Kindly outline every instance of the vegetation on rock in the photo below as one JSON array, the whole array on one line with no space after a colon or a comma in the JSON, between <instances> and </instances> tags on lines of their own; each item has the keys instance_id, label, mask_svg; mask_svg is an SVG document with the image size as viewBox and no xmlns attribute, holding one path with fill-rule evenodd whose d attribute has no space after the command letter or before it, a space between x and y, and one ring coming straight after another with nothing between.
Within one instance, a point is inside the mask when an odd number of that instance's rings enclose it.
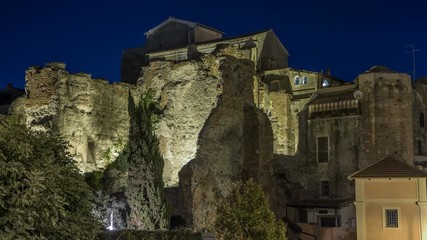
<instances>
[{"instance_id":1,"label":"vegetation on rock","mask_svg":"<svg viewBox=\"0 0 427 240\"><path fill-rule=\"evenodd\" d=\"M136 106L130 93L129 94L129 107L130 123L128 147L128 163L129 167L127 188L125 193L127 198L130 209L130 213L127 222L130 229L146 230L163 229L167 229L169 222L169 215L166 204L162 174L163 174L164 161L159 150L159 142L154 132L154 124L156 119L154 113L155 104L150 93L143 94L138 106Z\"/></svg>"},{"instance_id":2,"label":"vegetation on rock","mask_svg":"<svg viewBox=\"0 0 427 240\"><path fill-rule=\"evenodd\" d=\"M4 118L0 118L0 239L93 239L100 227L91 214L93 197L92 192L77 168L74 161L67 152L67 145L61 137L52 132L34 132L21 125L16 124Z\"/></svg>"},{"instance_id":3,"label":"vegetation on rock","mask_svg":"<svg viewBox=\"0 0 427 240\"><path fill-rule=\"evenodd\" d=\"M246 182L237 184L230 194L219 203L217 209L217 218L214 227L217 236L225 240L231 239L234 240L286 240L286 228L283 222L276 220L274 213L270 210L268 200L263 191L262 188L251 179Z\"/></svg>"},{"instance_id":4,"label":"vegetation on rock","mask_svg":"<svg viewBox=\"0 0 427 240\"><path fill-rule=\"evenodd\" d=\"M109 148L102 158L109 158L109 162L105 169L101 168L92 172L88 172L84 174L86 182L91 188L96 197L93 206L92 212L95 218L104 226L104 230L122 230L127 228L126 223L126 211L127 203L124 194L128 170L127 153L127 145L125 145L119 140L114 144L113 149ZM117 153L116 149L122 149L121 152ZM115 157L114 162L111 158Z\"/></svg>"}]
</instances>

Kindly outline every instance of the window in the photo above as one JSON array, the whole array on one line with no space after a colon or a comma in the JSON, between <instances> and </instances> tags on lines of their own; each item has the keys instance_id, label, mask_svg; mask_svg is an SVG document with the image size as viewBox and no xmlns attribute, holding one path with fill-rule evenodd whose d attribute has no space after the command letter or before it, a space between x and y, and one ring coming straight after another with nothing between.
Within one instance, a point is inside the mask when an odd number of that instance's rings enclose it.
<instances>
[{"instance_id":1,"label":"window","mask_svg":"<svg viewBox=\"0 0 427 240\"><path fill-rule=\"evenodd\" d=\"M329 81L327 79L323 79L322 83L322 87L329 87L330 85Z\"/></svg>"},{"instance_id":2,"label":"window","mask_svg":"<svg viewBox=\"0 0 427 240\"><path fill-rule=\"evenodd\" d=\"M308 216L307 209L300 209L299 220L302 223L308 223Z\"/></svg>"},{"instance_id":3,"label":"window","mask_svg":"<svg viewBox=\"0 0 427 240\"><path fill-rule=\"evenodd\" d=\"M383 208L383 227L386 228L400 228L400 209L398 208Z\"/></svg>"},{"instance_id":4,"label":"window","mask_svg":"<svg viewBox=\"0 0 427 240\"><path fill-rule=\"evenodd\" d=\"M296 75L294 78L294 85L300 85L301 83L301 79L299 75Z\"/></svg>"},{"instance_id":5,"label":"window","mask_svg":"<svg viewBox=\"0 0 427 240\"><path fill-rule=\"evenodd\" d=\"M307 76L303 76L302 80L302 84L307 84L308 83L308 79Z\"/></svg>"},{"instance_id":6,"label":"window","mask_svg":"<svg viewBox=\"0 0 427 240\"><path fill-rule=\"evenodd\" d=\"M341 226L340 222L340 216L334 217L336 216L319 216L319 222L321 227L339 227Z\"/></svg>"},{"instance_id":7,"label":"window","mask_svg":"<svg viewBox=\"0 0 427 240\"><path fill-rule=\"evenodd\" d=\"M328 214L328 210L319 210L318 213L321 214Z\"/></svg>"},{"instance_id":8,"label":"window","mask_svg":"<svg viewBox=\"0 0 427 240\"><path fill-rule=\"evenodd\" d=\"M318 162L328 162L328 154L329 156L328 149L328 137L318 137L317 140L317 158Z\"/></svg>"},{"instance_id":9,"label":"window","mask_svg":"<svg viewBox=\"0 0 427 240\"><path fill-rule=\"evenodd\" d=\"M272 82L271 80L270 87L270 91L273 92L278 92L280 89L280 81L278 80L273 80Z\"/></svg>"},{"instance_id":10,"label":"window","mask_svg":"<svg viewBox=\"0 0 427 240\"><path fill-rule=\"evenodd\" d=\"M420 114L420 121L419 119L420 123L420 127L423 128L424 128L424 122L425 122L424 118L424 114L422 111Z\"/></svg>"},{"instance_id":11,"label":"window","mask_svg":"<svg viewBox=\"0 0 427 240\"><path fill-rule=\"evenodd\" d=\"M417 140L417 155L423 155L423 151L422 140Z\"/></svg>"},{"instance_id":12,"label":"window","mask_svg":"<svg viewBox=\"0 0 427 240\"><path fill-rule=\"evenodd\" d=\"M330 190L329 192L330 187L329 185L329 181L322 181L321 184L321 196L329 196Z\"/></svg>"}]
</instances>

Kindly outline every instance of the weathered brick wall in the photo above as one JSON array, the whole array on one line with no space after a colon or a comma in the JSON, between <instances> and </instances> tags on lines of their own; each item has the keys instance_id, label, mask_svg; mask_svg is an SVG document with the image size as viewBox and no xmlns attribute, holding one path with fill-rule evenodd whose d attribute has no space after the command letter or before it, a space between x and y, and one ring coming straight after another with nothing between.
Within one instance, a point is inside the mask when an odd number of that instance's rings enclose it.
<instances>
[{"instance_id":1,"label":"weathered brick wall","mask_svg":"<svg viewBox=\"0 0 427 240\"><path fill-rule=\"evenodd\" d=\"M352 198L354 194L354 190L347 178L351 174L358 170L358 157L360 138L360 116L345 116L347 117L317 119L309 120L308 127L307 144L308 142L307 157L308 163L316 166L316 170L311 177L311 184L305 194L308 197L315 198L320 196L320 189L321 181L330 181L330 197L335 198ZM326 162L317 162L317 137L328 137L329 145L329 160Z\"/></svg>"},{"instance_id":2,"label":"weathered brick wall","mask_svg":"<svg viewBox=\"0 0 427 240\"><path fill-rule=\"evenodd\" d=\"M404 159L411 163L413 162L413 138L412 99L412 92L411 81L409 75L405 74L389 72L371 72L359 75L359 87L363 94L361 101L362 119L362 125L361 160L360 167L366 166L389 155L399 159Z\"/></svg>"}]
</instances>

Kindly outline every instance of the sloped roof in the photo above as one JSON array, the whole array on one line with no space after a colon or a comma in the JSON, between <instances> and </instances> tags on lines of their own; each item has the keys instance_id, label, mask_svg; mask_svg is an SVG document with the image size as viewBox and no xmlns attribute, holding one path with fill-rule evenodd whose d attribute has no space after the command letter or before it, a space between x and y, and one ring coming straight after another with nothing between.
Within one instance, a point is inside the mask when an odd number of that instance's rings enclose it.
<instances>
[{"instance_id":1,"label":"sloped roof","mask_svg":"<svg viewBox=\"0 0 427 240\"><path fill-rule=\"evenodd\" d=\"M266 34L270 32L277 38L277 37L271 28L266 30L263 30L241 35L228 37L224 38L214 39L195 43L196 45L201 46L210 44L227 43L237 41L243 38L251 37L257 35L262 34ZM153 52L154 53L158 53L170 51L176 49L184 48L188 45L184 45L186 46L176 47L176 48L159 51ZM289 54L287 50L279 40L280 47L285 51L288 56Z\"/></svg>"},{"instance_id":2,"label":"sloped roof","mask_svg":"<svg viewBox=\"0 0 427 240\"><path fill-rule=\"evenodd\" d=\"M352 203L355 200L351 199L333 199L329 198L321 199L323 198L319 198L317 199L304 199L296 201L293 201L287 204L288 206L293 207L317 208L339 208L347 205Z\"/></svg>"},{"instance_id":3,"label":"sloped roof","mask_svg":"<svg viewBox=\"0 0 427 240\"><path fill-rule=\"evenodd\" d=\"M12 103L15 99L25 94L25 92L23 89L15 88L14 87L10 85L8 88L4 89L0 89L0 105Z\"/></svg>"},{"instance_id":4,"label":"sloped roof","mask_svg":"<svg viewBox=\"0 0 427 240\"><path fill-rule=\"evenodd\" d=\"M250 33L234 36L218 39L214 39L196 43L198 45L202 45L211 43L215 43L231 41L236 40L243 38L250 37L260 34L265 34L270 33L276 38L279 45L285 52L289 57L289 53L288 51L284 46L280 40L277 36L272 29L264 29L266 30L262 30Z\"/></svg>"},{"instance_id":5,"label":"sloped roof","mask_svg":"<svg viewBox=\"0 0 427 240\"><path fill-rule=\"evenodd\" d=\"M189 28L193 28L197 26L200 26L214 31L219 33L223 34L223 32L205 25L190 21L178 19L173 17L170 17L164 21L160 24L151 29L143 34L147 36L153 33L165 25L170 22L178 22L188 26Z\"/></svg>"},{"instance_id":6,"label":"sloped roof","mask_svg":"<svg viewBox=\"0 0 427 240\"><path fill-rule=\"evenodd\" d=\"M382 159L365 168L354 173L348 177L349 179L360 178L372 178L393 177L427 177L427 173L417 168L402 161L397 160L389 156Z\"/></svg>"},{"instance_id":7,"label":"sloped roof","mask_svg":"<svg viewBox=\"0 0 427 240\"><path fill-rule=\"evenodd\" d=\"M370 69L365 72L367 73L398 73L395 71L391 70L388 68L384 66L377 65L370 68Z\"/></svg>"},{"instance_id":8,"label":"sloped roof","mask_svg":"<svg viewBox=\"0 0 427 240\"><path fill-rule=\"evenodd\" d=\"M245 34L241 34L241 35L227 37L219 39L216 39L208 40L196 43L197 45L201 45L211 43L217 42L224 41L232 40L242 38L249 37L260 34L266 33L270 31L272 31L272 29L265 29L263 30L262 30Z\"/></svg>"}]
</instances>

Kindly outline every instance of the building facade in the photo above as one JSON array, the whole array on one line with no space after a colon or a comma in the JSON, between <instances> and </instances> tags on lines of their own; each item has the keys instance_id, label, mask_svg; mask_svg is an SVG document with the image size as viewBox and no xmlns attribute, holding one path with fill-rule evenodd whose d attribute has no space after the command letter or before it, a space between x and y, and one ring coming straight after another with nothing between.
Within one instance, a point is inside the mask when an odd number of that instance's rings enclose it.
<instances>
[{"instance_id":1,"label":"building facade","mask_svg":"<svg viewBox=\"0 0 427 240\"><path fill-rule=\"evenodd\" d=\"M354 182L347 181L347 176L387 156L405 160L410 165L416 164L423 168L427 161L424 156L426 140L424 114L426 110L427 98L427 86L423 81L412 82L409 75L395 72L381 66L376 66L359 75L353 82L341 80L331 76L330 72L315 72L288 67L288 52L272 30L263 31L230 38L222 38L222 32L200 24L173 18L170 18L146 33L147 43L145 47L126 50L123 55L122 68L123 82L135 82L140 73L139 69L143 66L156 61L184 61L214 52L224 45L234 46L240 53L242 58L253 61L256 72L256 77L253 92L255 105L268 116L273 132L274 169L277 180L276 188L278 205L273 207L279 217L287 217L292 221L327 227L355 228L355 207L350 203L354 200L355 188ZM177 34L183 37L178 37L172 42L162 43L167 37ZM126 77L133 65L138 71ZM204 31L204 35L197 35L196 31Z\"/></svg>"},{"instance_id":2,"label":"building facade","mask_svg":"<svg viewBox=\"0 0 427 240\"><path fill-rule=\"evenodd\" d=\"M402 160L397 160L391 157L387 157L353 174L349 178L355 181L356 197L355 202L356 208L357 230L357 240L374 240L378 239L401 240L423 240L427 239L427 203L426 182L427 174Z\"/></svg>"}]
</instances>

